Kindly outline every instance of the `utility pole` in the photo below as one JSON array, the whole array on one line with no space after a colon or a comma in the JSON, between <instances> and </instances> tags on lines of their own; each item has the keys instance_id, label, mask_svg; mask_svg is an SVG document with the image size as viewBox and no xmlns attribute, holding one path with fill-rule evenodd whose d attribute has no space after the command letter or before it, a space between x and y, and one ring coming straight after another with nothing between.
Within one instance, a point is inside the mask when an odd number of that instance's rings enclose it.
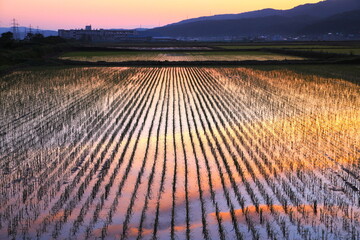
<instances>
[{"instance_id":1,"label":"utility pole","mask_svg":"<svg viewBox=\"0 0 360 240\"><path fill-rule=\"evenodd\" d=\"M15 39L16 27L16 22L15 17L12 21L12 29L14 37Z\"/></svg>"},{"instance_id":2,"label":"utility pole","mask_svg":"<svg viewBox=\"0 0 360 240\"><path fill-rule=\"evenodd\" d=\"M19 24L17 23L15 17L12 21L12 25L13 37L16 41L17 40L21 37L19 37L19 32L18 28Z\"/></svg>"}]
</instances>

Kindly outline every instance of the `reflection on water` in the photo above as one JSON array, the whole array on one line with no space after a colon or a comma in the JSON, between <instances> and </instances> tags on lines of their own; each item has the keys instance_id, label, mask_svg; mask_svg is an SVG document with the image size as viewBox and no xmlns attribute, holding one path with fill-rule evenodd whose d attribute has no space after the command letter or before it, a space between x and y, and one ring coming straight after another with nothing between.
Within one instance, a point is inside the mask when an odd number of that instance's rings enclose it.
<instances>
[{"instance_id":1,"label":"reflection on water","mask_svg":"<svg viewBox=\"0 0 360 240\"><path fill-rule=\"evenodd\" d=\"M42 92L35 88L28 91L27 97L23 96L25 86L16 84L6 93L1 92L1 107L10 108L0 121L1 159L0 238L47 238L69 239L118 238L199 239L208 237L229 239L242 238L336 239L340 238L355 239L360 237L359 159L360 105L358 86L338 80L296 74L289 71L268 72L241 68L212 69L196 68L151 68L147 69L103 68L78 69L19 73L9 77L16 78L47 79ZM20 103L33 100L33 106ZM53 94L60 104L50 100ZM20 97L17 104L10 102Z\"/></svg>"},{"instance_id":2,"label":"reflection on water","mask_svg":"<svg viewBox=\"0 0 360 240\"><path fill-rule=\"evenodd\" d=\"M64 56L60 59L70 60L95 62L99 61L110 62L143 61L210 61L243 61L254 60L258 61L279 60L301 60L304 58L292 56L277 54L273 54L266 52L258 52L255 55L254 52L218 52L190 52L167 52L163 53L155 52L119 52L115 54L111 52L102 56L82 56L82 53L80 51L79 56Z\"/></svg>"}]
</instances>

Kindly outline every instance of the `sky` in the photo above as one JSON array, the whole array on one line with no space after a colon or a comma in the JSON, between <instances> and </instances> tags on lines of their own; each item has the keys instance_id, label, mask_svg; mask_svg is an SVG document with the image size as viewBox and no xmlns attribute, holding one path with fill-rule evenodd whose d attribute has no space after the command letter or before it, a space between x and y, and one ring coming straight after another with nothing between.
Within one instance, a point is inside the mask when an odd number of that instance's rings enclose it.
<instances>
[{"instance_id":1,"label":"sky","mask_svg":"<svg viewBox=\"0 0 360 240\"><path fill-rule=\"evenodd\" d=\"M144 28L160 26L180 21L189 18L219 14L238 13L266 8L284 9L288 9L301 4L318 2L321 0L212 0L105 0L0 0L0 27L7 27L11 26L12 19L15 18L19 25L27 27L31 25L35 28L56 30L60 28L64 29L77 28L84 28L85 25L91 25L95 28L135 28L142 27Z\"/></svg>"}]
</instances>

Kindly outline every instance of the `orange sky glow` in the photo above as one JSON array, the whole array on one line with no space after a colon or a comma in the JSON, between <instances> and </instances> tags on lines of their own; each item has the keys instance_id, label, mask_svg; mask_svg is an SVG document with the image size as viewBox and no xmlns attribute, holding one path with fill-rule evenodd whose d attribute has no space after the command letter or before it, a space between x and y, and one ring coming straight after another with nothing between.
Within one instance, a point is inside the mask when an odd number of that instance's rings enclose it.
<instances>
[{"instance_id":1,"label":"orange sky glow","mask_svg":"<svg viewBox=\"0 0 360 240\"><path fill-rule=\"evenodd\" d=\"M28 27L30 24L34 27L57 30L59 28L69 29L70 28L82 28L86 25L90 24L95 28L124 28L155 27L164 25L189 18L219 14L236 13L267 8L284 9L288 9L301 4L319 2L319 0L253 0L249 1L229 0L176 0L172 1L164 0L135 0L131 1L123 0L0 0L0 27L7 27L11 26L11 20L14 18L18 21L19 25Z\"/></svg>"}]
</instances>

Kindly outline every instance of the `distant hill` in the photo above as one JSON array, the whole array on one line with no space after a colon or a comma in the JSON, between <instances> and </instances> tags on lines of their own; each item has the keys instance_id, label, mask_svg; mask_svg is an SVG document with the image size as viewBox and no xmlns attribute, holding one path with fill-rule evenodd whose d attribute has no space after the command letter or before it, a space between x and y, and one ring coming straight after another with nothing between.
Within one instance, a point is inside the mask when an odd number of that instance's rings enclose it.
<instances>
[{"instance_id":1,"label":"distant hill","mask_svg":"<svg viewBox=\"0 0 360 240\"><path fill-rule=\"evenodd\" d=\"M360 8L359 10L351 11L339 14L334 15L311 24L302 29L302 33L312 34L316 34L335 33L337 32L350 34L351 33L360 33Z\"/></svg>"},{"instance_id":2,"label":"distant hill","mask_svg":"<svg viewBox=\"0 0 360 240\"><path fill-rule=\"evenodd\" d=\"M290 17L302 15L307 15L318 18L323 18L328 17L332 15L360 8L360 0L328 0L312 4L306 4L298 6L288 10L265 9L247 12L235 14L224 14L211 16L207 16L189 19L181 21L177 23L169 24L172 25L181 24L185 23L201 21L216 20L229 20L249 18L255 18L273 16L281 16Z\"/></svg>"},{"instance_id":3,"label":"distant hill","mask_svg":"<svg viewBox=\"0 0 360 240\"><path fill-rule=\"evenodd\" d=\"M266 9L238 14L228 14L190 19L171 24L161 27L148 30L147 34L154 36L185 37L206 37L237 36L262 35L269 34L293 34L305 32L314 33L322 28L327 29L332 29L326 25L328 24L332 25L334 21L338 21L339 28L345 24L347 16L343 13L353 11L360 8L360 0L328 0L317 3L301 5L297 7L287 10ZM356 10L352 15L352 19L356 19ZM352 25L358 26L359 21L354 21ZM354 26L348 30L356 30ZM319 31L320 34L325 31Z\"/></svg>"},{"instance_id":4,"label":"distant hill","mask_svg":"<svg viewBox=\"0 0 360 240\"><path fill-rule=\"evenodd\" d=\"M158 34L175 37L181 36L190 37L201 37L224 36L250 35L269 34L282 34L295 33L299 30L314 22L314 18L310 16L287 17L279 16L269 16L269 17L228 20L213 20L193 22L176 25L173 25L155 29L148 31L154 35Z\"/></svg>"},{"instance_id":5,"label":"distant hill","mask_svg":"<svg viewBox=\"0 0 360 240\"><path fill-rule=\"evenodd\" d=\"M46 37L51 36L57 36L59 32L51 30L46 30L38 29L40 30L34 29L32 29L33 34L38 32L42 34ZM29 29L25 27L19 27L18 30L20 34L20 38L24 38L26 33L29 32ZM1 34L5 32L11 32L13 31L12 28L0 28L0 34Z\"/></svg>"}]
</instances>

